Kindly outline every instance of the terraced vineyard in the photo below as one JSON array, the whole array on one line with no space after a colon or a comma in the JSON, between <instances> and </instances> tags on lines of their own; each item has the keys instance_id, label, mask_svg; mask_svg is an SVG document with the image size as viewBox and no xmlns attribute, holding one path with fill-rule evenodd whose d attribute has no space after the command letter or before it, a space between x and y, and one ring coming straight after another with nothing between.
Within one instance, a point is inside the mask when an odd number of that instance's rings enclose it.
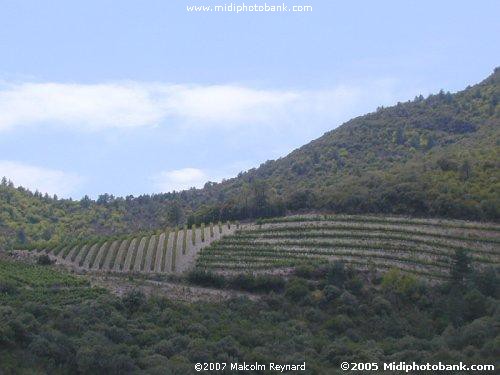
<instances>
[{"instance_id":1,"label":"terraced vineyard","mask_svg":"<svg viewBox=\"0 0 500 375\"><path fill-rule=\"evenodd\" d=\"M41 254L47 254L59 263L79 269L112 272L169 273L180 273L192 268L222 272L266 272L289 269L304 264L315 264L333 261L342 261L360 269L380 269L398 268L404 271L434 278L446 278L449 271L451 259L456 250L466 250L476 266L500 266L500 224L480 223L463 221L352 215L321 216L315 215L305 215L262 220L258 223L243 226L218 223L190 229L186 227L154 234L130 236L126 238L105 240L76 244L65 244L34 250Z\"/></svg>"},{"instance_id":2,"label":"terraced vineyard","mask_svg":"<svg viewBox=\"0 0 500 375\"><path fill-rule=\"evenodd\" d=\"M459 249L465 250L471 257L475 266L500 266L500 225L496 224L460 221L350 215L323 216L310 215L306 216L294 216L265 220L258 224L249 225L205 248L201 251L197 260L196 268L221 272L269 271L289 268L304 264L317 263L339 260L361 269L379 269L398 268L406 272L437 278L445 278L448 274L452 255Z\"/></svg>"},{"instance_id":3,"label":"terraced vineyard","mask_svg":"<svg viewBox=\"0 0 500 375\"><path fill-rule=\"evenodd\" d=\"M210 225L190 229L186 227L149 235L139 236L131 236L120 239L103 240L96 242L73 244L61 244L47 248L42 248L31 250L40 254L47 254L58 263L79 269L97 271L156 273L173 273L182 272L194 265L196 256L200 250L214 241L234 232L238 224L232 226L229 222L224 224Z\"/></svg>"}]
</instances>

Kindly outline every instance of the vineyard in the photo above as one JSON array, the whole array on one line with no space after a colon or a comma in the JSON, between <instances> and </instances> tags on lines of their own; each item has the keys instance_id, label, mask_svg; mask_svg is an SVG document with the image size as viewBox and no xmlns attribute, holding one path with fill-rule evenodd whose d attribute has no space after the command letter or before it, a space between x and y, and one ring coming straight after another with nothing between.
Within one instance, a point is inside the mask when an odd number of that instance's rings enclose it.
<instances>
[{"instance_id":1,"label":"vineyard","mask_svg":"<svg viewBox=\"0 0 500 375\"><path fill-rule=\"evenodd\" d=\"M46 267L35 265L31 265L18 262L6 261L0 259L0 282L2 285L11 284L18 286L30 288L71 287L76 287L88 285L88 281L63 272L56 272Z\"/></svg>"},{"instance_id":2,"label":"vineyard","mask_svg":"<svg viewBox=\"0 0 500 375\"><path fill-rule=\"evenodd\" d=\"M315 265L335 261L341 261L356 268L383 270L394 268L407 272L433 278L446 278L450 268L451 260L457 249L467 253L476 267L500 266L500 225L465 221L353 215L302 215L260 220L256 223L243 225L227 223L222 223L180 228L152 234L144 234L115 239L104 239L72 244L67 243L32 250L39 254L46 254L61 264L82 270L125 273L180 273L193 269L230 273L287 271L300 265Z\"/></svg>"},{"instance_id":3,"label":"vineyard","mask_svg":"<svg viewBox=\"0 0 500 375\"><path fill-rule=\"evenodd\" d=\"M444 278L448 275L451 259L456 250L464 250L471 258L473 264L478 267L491 266L496 267L500 266L500 225L495 224L460 221L350 215L323 216L309 215L262 220L257 224L248 226L212 244L201 251L196 263L198 269L219 272L272 271L310 264L316 264L334 261L341 261L359 269L382 269L397 268L403 271L433 278Z\"/></svg>"},{"instance_id":4,"label":"vineyard","mask_svg":"<svg viewBox=\"0 0 500 375\"><path fill-rule=\"evenodd\" d=\"M194 225L190 230L186 226L153 234L130 236L117 239L103 239L95 241L87 241L76 243L64 243L31 249L30 251L41 255L45 254L58 263L73 268L81 270L123 272L154 273L180 273L193 266L197 255L200 250L215 241L235 231L240 224L223 223L219 222L218 224L202 225L198 228Z\"/></svg>"}]
</instances>

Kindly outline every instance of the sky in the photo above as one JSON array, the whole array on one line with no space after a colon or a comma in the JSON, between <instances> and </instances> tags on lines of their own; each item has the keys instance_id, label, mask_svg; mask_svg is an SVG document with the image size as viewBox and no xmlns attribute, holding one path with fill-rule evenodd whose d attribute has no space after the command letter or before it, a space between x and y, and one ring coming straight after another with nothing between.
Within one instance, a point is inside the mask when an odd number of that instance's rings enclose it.
<instances>
[{"instance_id":1,"label":"sky","mask_svg":"<svg viewBox=\"0 0 500 375\"><path fill-rule=\"evenodd\" d=\"M482 80L500 65L500 1L390 1L284 0L287 6L312 6L311 12L188 12L187 6L229 5L230 1L189 0L97 1L56 1L0 0L0 175L30 189L75 199L107 193L122 196L165 192L203 186L206 181L219 181L286 154L352 118L392 104L439 91L457 91ZM245 4L281 5L282 1L253 0ZM232 1L235 6L244 2Z\"/></svg>"}]
</instances>

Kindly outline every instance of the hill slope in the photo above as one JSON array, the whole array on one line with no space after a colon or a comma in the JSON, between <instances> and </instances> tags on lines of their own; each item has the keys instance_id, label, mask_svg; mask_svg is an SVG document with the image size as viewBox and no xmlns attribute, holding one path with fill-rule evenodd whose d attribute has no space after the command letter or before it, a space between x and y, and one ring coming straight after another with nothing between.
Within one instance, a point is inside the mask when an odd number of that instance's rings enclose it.
<instances>
[{"instance_id":1,"label":"hill slope","mask_svg":"<svg viewBox=\"0 0 500 375\"><path fill-rule=\"evenodd\" d=\"M57 200L10 185L5 180L0 186L0 248L16 242L21 244L40 239L62 240L68 232L74 236L107 235L172 226L188 221L189 224L222 220L276 216L286 212L304 209L330 210L349 213L385 213L421 216L433 216L496 221L500 220L500 71L498 67L493 74L482 82L455 94L444 93L423 97L353 119L281 159L270 161L222 183L207 183L203 189L193 189L182 192L119 198L104 193L96 202L84 197L81 201Z\"/></svg>"},{"instance_id":2,"label":"hill slope","mask_svg":"<svg viewBox=\"0 0 500 375\"><path fill-rule=\"evenodd\" d=\"M362 212L391 213L476 219L499 219L500 212L500 68L496 72L481 83L455 94L441 92L426 99L420 97L411 102L403 103L354 119L280 159L268 162L228 182L214 186L212 195L222 196L215 212L222 210L229 216L262 216L286 209L294 210L304 208L328 209L345 212ZM241 197L246 190L255 190L253 205L249 208ZM264 181L264 186L252 186L257 180ZM206 215L211 210L199 211L199 215Z\"/></svg>"}]
</instances>

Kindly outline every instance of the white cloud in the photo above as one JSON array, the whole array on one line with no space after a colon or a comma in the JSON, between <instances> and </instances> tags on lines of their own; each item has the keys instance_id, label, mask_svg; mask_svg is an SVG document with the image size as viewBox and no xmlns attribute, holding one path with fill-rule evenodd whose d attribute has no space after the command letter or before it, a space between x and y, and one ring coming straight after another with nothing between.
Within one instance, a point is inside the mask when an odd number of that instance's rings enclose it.
<instances>
[{"instance_id":1,"label":"white cloud","mask_svg":"<svg viewBox=\"0 0 500 375\"><path fill-rule=\"evenodd\" d=\"M164 112L155 95L155 91L148 87L134 83L120 84L104 84L90 85L47 83L26 83L18 85L9 85L0 90L0 130L22 125L33 124L53 124L76 128L93 129L116 127L128 127L154 125L163 118Z\"/></svg>"},{"instance_id":2,"label":"white cloud","mask_svg":"<svg viewBox=\"0 0 500 375\"><path fill-rule=\"evenodd\" d=\"M33 191L37 190L43 193L56 194L61 197L68 197L78 189L83 181L83 178L77 174L64 172L63 171L34 166L14 161L0 160L0 177L5 177L11 180L18 186L22 186Z\"/></svg>"},{"instance_id":3,"label":"white cloud","mask_svg":"<svg viewBox=\"0 0 500 375\"><path fill-rule=\"evenodd\" d=\"M153 177L153 182L157 191L164 192L179 191L188 189L192 187L201 188L208 180L207 174L202 170L195 168L184 168L182 169L167 171L162 171Z\"/></svg>"},{"instance_id":4,"label":"white cloud","mask_svg":"<svg viewBox=\"0 0 500 375\"><path fill-rule=\"evenodd\" d=\"M0 131L25 126L57 126L79 130L96 130L108 128L184 125L193 126L229 127L266 125L283 126L303 125L307 122L326 120L331 122L343 120L362 104L366 109L366 103L385 104L395 99L395 84L389 81L381 81L359 86L339 85L331 89L319 90L274 90L258 89L237 85L175 85L155 83L133 82L94 84L32 83L0 85Z\"/></svg>"},{"instance_id":5,"label":"white cloud","mask_svg":"<svg viewBox=\"0 0 500 375\"><path fill-rule=\"evenodd\" d=\"M171 89L171 94L167 102L168 112L175 116L198 123L231 123L235 124L242 123L267 122L287 111L290 104L301 100L301 93L292 91L260 90L237 86L230 86L217 85L213 86L176 86Z\"/></svg>"}]
</instances>

